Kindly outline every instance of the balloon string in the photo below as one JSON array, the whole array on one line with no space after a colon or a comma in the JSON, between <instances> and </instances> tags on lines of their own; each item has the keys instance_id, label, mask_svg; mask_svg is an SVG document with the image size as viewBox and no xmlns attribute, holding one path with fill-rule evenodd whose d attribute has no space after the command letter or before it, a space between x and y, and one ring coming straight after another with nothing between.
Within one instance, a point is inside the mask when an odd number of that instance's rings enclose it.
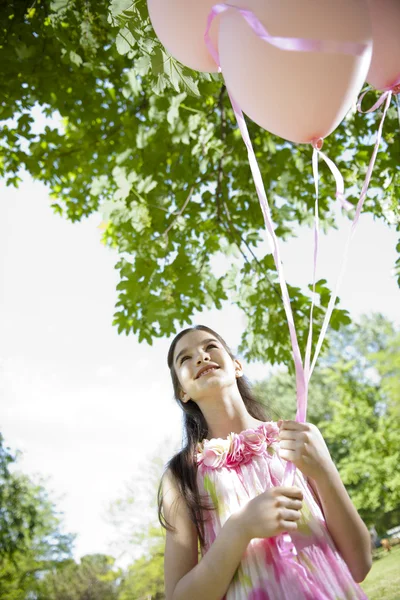
<instances>
[{"instance_id":1,"label":"balloon string","mask_svg":"<svg viewBox=\"0 0 400 600\"><path fill-rule=\"evenodd\" d=\"M365 111L362 110L361 107L362 102L366 94L373 89L370 85L362 94L361 94L358 100L357 105L357 111L363 114L367 114L376 110L382 105L389 94L391 94L391 91L386 91L382 94L371 108Z\"/></svg>"},{"instance_id":2,"label":"balloon string","mask_svg":"<svg viewBox=\"0 0 400 600\"><path fill-rule=\"evenodd\" d=\"M306 351L307 355L303 366L292 311L277 240L261 175L241 109L228 89L229 95L242 136L248 151L249 162L260 203L266 227L268 240L273 250L273 255L278 274L289 330L293 353L296 377L297 413L295 419L303 423L306 418L308 390L308 384L318 358L334 307L347 262L348 252L366 195L380 142L382 133L383 124L391 98L392 92L388 91L384 93L382 98L367 112L371 112L381 105L386 97L386 103L376 142L351 229L345 248L342 266L336 285L335 290L331 297L317 343L311 366L308 370L308 363L312 338L312 324L311 319ZM206 30L204 36L205 42L221 73L218 51L214 47L209 34L213 20L219 14L233 7L226 4L218 4L213 7L208 16ZM344 198L344 186L342 178L335 164L317 146L316 148L332 172L336 180L337 188L336 194L344 207L348 209L350 205ZM289 461L286 466L285 479L294 474L296 468ZM254 14L247 11L246 19L249 23L249 15L253 24L260 24ZM361 112L361 103L366 91L358 101L358 108ZM312 317L313 305L315 293L313 293L311 312ZM315 251L317 248L317 238L315 233ZM314 177L317 181L318 175L315 171ZM316 252L313 259L316 265ZM236 9L242 14L242 10ZM313 283L313 291L316 289Z\"/></svg>"},{"instance_id":3,"label":"balloon string","mask_svg":"<svg viewBox=\"0 0 400 600\"><path fill-rule=\"evenodd\" d=\"M243 140L247 149L249 162L262 211L267 232L268 241L273 251L273 255L278 274L283 300L284 308L288 324L294 359L296 377L298 406L303 407L304 412L305 396L306 391L305 384L304 370L302 364L302 358L297 338L293 315L282 262L277 238L274 231L274 226L272 220L263 182L257 161L252 146L247 127L242 111L231 94L227 89Z\"/></svg>"},{"instance_id":4,"label":"balloon string","mask_svg":"<svg viewBox=\"0 0 400 600\"><path fill-rule=\"evenodd\" d=\"M299 348L295 326L281 258L268 203L260 172L241 109L228 89L228 92L243 139L247 148L249 161L266 226L268 240L273 250L273 255L279 278L292 346L296 375L297 409L296 419L303 422L306 418L309 374L305 376L301 353ZM334 49L327 42L297 38L276 38L270 35L252 12L224 3L220 3L213 6L208 16L204 39L210 53L221 71L219 55L210 38L210 31L212 23L215 17L230 9L234 9L241 14L259 37L268 42L282 49L306 51L333 51L354 54L361 53L366 49L366 45L354 45L350 47L347 43L338 42ZM346 209L350 206L344 198L344 187L343 180L336 166L324 153L320 152L321 156L325 161L335 177L337 185L337 190L336 194ZM308 357L305 362L305 366L309 364L311 352L312 334L312 318L315 294L313 294L310 316L310 326L306 350ZM316 228L314 236L315 240L314 263L316 264L318 230ZM314 267L314 280L313 289L315 293L315 269ZM288 462L288 473L293 470ZM282 40L286 40L286 46Z\"/></svg>"},{"instance_id":5,"label":"balloon string","mask_svg":"<svg viewBox=\"0 0 400 600\"><path fill-rule=\"evenodd\" d=\"M347 263L349 250L366 196L371 178L382 136L383 125L386 117L387 111L391 102L392 92L388 91L383 94L386 101L381 121L378 130L377 137L363 186L357 205L355 214L346 243L343 255L341 269L336 284L334 292L331 296L323 324L321 329L309 375L310 379L320 352L322 345L336 301ZM360 105L365 92L360 99L358 105ZM377 105L379 106L383 103L381 102Z\"/></svg>"},{"instance_id":6,"label":"balloon string","mask_svg":"<svg viewBox=\"0 0 400 600\"><path fill-rule=\"evenodd\" d=\"M309 375L312 343L313 323L313 313L315 301L316 285L316 274L319 240L319 184L318 161L318 150L315 146L313 150L312 161L313 172L315 187L315 196L314 219L314 244L313 267L312 299L310 311L309 328L306 349L304 366L305 374L305 379L307 383L309 380ZM295 418L299 417L300 422L303 415L298 414ZM305 422L306 415L304 415L304 420Z\"/></svg>"},{"instance_id":7,"label":"balloon string","mask_svg":"<svg viewBox=\"0 0 400 600\"><path fill-rule=\"evenodd\" d=\"M308 336L305 361L303 366L286 282L278 244L260 171L252 145L245 120L241 109L227 88L240 131L248 152L249 162L266 227L268 240L273 250L273 255L278 274L291 341L295 367L296 379L297 409L296 420L304 423L306 416L308 389L308 385L332 314L342 276L347 259L349 244L359 217L369 183L379 144L376 144L361 196L357 206L356 214L346 248L344 258L341 275L337 283L335 293L331 298L318 341L316 350L311 368L309 368L312 338L312 316L314 304L319 225L318 212L318 154L313 152L313 166L316 189L316 196L314 246L313 296L310 312L310 326ZM209 33L214 18L218 15L232 7L226 4L217 4L212 9L207 19L207 25L204 37L207 46L221 72L219 56L211 41ZM336 166L319 148L314 146L314 150L318 150L336 179L337 189L336 195L343 203L344 195L344 183ZM237 9L260 37L271 43L271 37L267 32L259 30L252 25L261 25L252 12ZM292 558L294 553L290 535L286 534L284 538L280 539L279 545L283 555L291 554ZM289 479L294 480L296 468L293 463L287 462L283 478L284 486ZM295 39L295 46L286 49L307 51L300 39ZM379 142L383 124L382 120L378 136ZM386 115L387 103L384 115Z\"/></svg>"},{"instance_id":8,"label":"balloon string","mask_svg":"<svg viewBox=\"0 0 400 600\"><path fill-rule=\"evenodd\" d=\"M298 342L293 316L277 239L275 235L274 228L266 195L261 175L251 142L246 123L240 107L236 102L229 90L227 89L238 124L240 131L248 152L248 158L266 227L269 244L273 251L273 255L278 274L283 300L284 308L288 324L293 353L296 377L297 410L296 421L305 422L307 410L308 382L302 362L302 357ZM218 52L211 41L209 33L213 19L230 7L226 5L219 4L212 9L207 20L207 26L204 38L209 50L221 71ZM336 178L337 186L337 196L342 198L344 189L343 181L338 170L322 151L320 154L327 163ZM317 219L314 237L315 241L314 258L314 279L313 288L315 292L315 274L318 246L318 199L317 197L316 209ZM312 318L315 294L312 299L310 319L310 328L307 343L308 353L307 372L310 360L312 337ZM295 475L295 466L288 461L283 479L287 481ZM318 176L314 179L318 182ZM259 21L252 15L254 20Z\"/></svg>"}]
</instances>

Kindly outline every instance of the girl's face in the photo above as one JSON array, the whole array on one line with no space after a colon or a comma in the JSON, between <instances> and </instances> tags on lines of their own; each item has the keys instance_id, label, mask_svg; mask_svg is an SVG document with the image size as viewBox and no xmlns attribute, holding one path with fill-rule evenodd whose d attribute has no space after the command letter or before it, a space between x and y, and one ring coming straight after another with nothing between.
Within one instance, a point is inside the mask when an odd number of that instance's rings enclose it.
<instances>
[{"instance_id":1,"label":"girl's face","mask_svg":"<svg viewBox=\"0 0 400 600\"><path fill-rule=\"evenodd\" d=\"M213 395L222 389L233 385L237 386L236 379L243 375L242 367L239 361L232 359L220 341L207 331L195 330L184 335L177 343L174 352L174 367L182 390L181 399L185 402L191 399L195 401L202 399L206 396ZM202 373L206 369L210 371Z\"/></svg>"}]
</instances>

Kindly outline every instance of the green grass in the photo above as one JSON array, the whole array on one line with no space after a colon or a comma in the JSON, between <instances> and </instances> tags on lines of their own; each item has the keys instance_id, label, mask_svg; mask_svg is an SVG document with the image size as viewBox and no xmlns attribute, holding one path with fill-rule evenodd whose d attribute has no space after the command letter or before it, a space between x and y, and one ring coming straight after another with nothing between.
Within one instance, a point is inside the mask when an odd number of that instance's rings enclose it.
<instances>
[{"instance_id":1,"label":"green grass","mask_svg":"<svg viewBox=\"0 0 400 600\"><path fill-rule=\"evenodd\" d=\"M379 559L374 561L370 572L365 580L360 585L370 600L400 600L400 546L392 547L391 553L378 552Z\"/></svg>"}]
</instances>

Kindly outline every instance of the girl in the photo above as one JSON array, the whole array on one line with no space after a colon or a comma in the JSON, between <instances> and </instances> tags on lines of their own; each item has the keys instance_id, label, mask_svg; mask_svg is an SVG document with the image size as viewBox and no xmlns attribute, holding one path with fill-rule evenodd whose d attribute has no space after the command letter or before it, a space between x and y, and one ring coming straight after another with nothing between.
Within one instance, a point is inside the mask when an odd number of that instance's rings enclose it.
<instances>
[{"instance_id":1,"label":"girl","mask_svg":"<svg viewBox=\"0 0 400 600\"><path fill-rule=\"evenodd\" d=\"M159 515L162 525L167 529L165 553L165 600L338 600L367 598L357 583L365 578L372 565L369 533L348 496L321 434L315 425L286 421L276 423L267 420L263 407L253 397L241 366L219 334L204 326L198 326L181 331L172 342L168 358L176 399L185 413L186 440L184 448L169 461L159 488ZM281 487L286 460L292 461L296 467L295 487ZM290 534L288 542L282 546L282 534ZM198 562L198 543L203 557Z\"/></svg>"}]
</instances>

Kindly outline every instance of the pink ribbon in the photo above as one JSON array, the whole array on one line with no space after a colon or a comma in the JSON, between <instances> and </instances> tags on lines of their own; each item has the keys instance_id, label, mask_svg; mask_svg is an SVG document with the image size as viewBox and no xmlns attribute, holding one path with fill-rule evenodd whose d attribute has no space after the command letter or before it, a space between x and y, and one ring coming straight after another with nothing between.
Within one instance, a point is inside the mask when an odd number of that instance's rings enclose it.
<instances>
[{"instance_id":1,"label":"pink ribbon","mask_svg":"<svg viewBox=\"0 0 400 600\"><path fill-rule=\"evenodd\" d=\"M400 81L395 84L391 90L386 90L375 104L367 111L364 114L374 111L378 108L386 101L378 130L376 141L360 196L357 205L355 214L346 243L342 259L342 264L336 284L334 292L331 297L317 343L312 364L309 373L308 380L311 376L313 371L323 343L324 339L340 288L347 263L349 250L359 219L369 186L378 151L382 136L383 126L393 93L400 93ZM357 104L358 112L365 112L361 110L361 104L364 97L370 88L361 94Z\"/></svg>"},{"instance_id":2,"label":"pink ribbon","mask_svg":"<svg viewBox=\"0 0 400 600\"><path fill-rule=\"evenodd\" d=\"M367 191L381 136L383 120L379 129L377 141L367 174L345 250L341 274L336 285L335 292L331 297L311 365L312 323L314 304L319 233L318 202L318 155L326 162L336 181L336 195L344 208L348 209L353 206L344 199L344 181L335 164L321 151L323 140L313 140L313 168L316 191L314 237L313 295L310 312L310 324L307 341L304 366L299 345L278 243L262 178L241 108L227 89L242 137L247 149L249 162L265 224L269 243L272 249L282 294L284 308L288 324L294 360L296 379L297 411L296 416L297 422L305 422L306 418L309 381L316 363L335 303L347 259L348 250L361 210ZM204 38L209 51L221 71L218 51L214 47L209 34L213 20L217 16L230 9L238 11L261 39L283 50L314 52L338 52L347 54L360 55L366 50L367 45L342 42L336 42L295 38L284 38L271 36L251 11L243 9L227 4L216 4L209 13ZM283 560L289 560L292 566L296 565L310 584L307 573L295 559L296 550L288 533L278 539L278 544ZM282 485L293 485L296 467L289 461L286 465ZM315 600L326 600L326 596L319 590L315 589ZM384 115L385 116L390 100L389 94Z\"/></svg>"},{"instance_id":3,"label":"pink ribbon","mask_svg":"<svg viewBox=\"0 0 400 600\"><path fill-rule=\"evenodd\" d=\"M321 156L331 171L336 182L336 196L340 201L344 209L348 210L354 207L344 198L344 183L343 178L334 162L325 155L321 150L322 144L322 140L318 140L312 143L314 149L312 159L313 173L315 185L316 195L314 214L314 245L313 268L312 301L310 311L310 322L306 348L305 359L304 363L305 379L308 385L311 375L310 361L311 359L311 349L313 325L313 311L315 303L316 272L319 240L319 216L318 211L319 187L318 156ZM298 408L296 416L296 420L300 422L305 422L306 418L306 414L303 415Z\"/></svg>"},{"instance_id":4,"label":"pink ribbon","mask_svg":"<svg viewBox=\"0 0 400 600\"><path fill-rule=\"evenodd\" d=\"M280 256L279 248L261 175L241 109L228 89L229 95L242 137L247 148L249 161L264 219L270 244L273 249L273 256L277 270L282 293L285 312L287 318L294 359L296 378L297 406L296 421L305 422L307 409L308 383L312 370L309 365L311 358L312 322L310 324L306 353L305 366L303 367L302 358L299 346L285 278L283 266ZM209 13L204 37L208 50L221 70L218 52L214 47L210 37L210 31L213 20L217 16L228 10L233 9L239 12L257 35L265 41L282 49L308 52L317 51L349 53L359 55L368 48L365 44L355 44L344 42L327 42L319 40L307 40L300 38L284 38L271 36L251 11L243 9L227 4L220 3L215 5ZM336 181L336 195L347 210L351 205L344 199L344 185L343 180L335 164L321 151L322 140L315 140L313 144L314 150L314 175L318 181L318 171L315 157L316 151L326 163L330 169ZM315 279L318 243L318 218L315 225L314 272L314 278L313 289L315 293ZM290 476L294 476L295 468L292 463L288 463L285 474L285 481L289 480ZM318 198L317 196L315 211L318 217ZM311 307L311 317L314 305L314 292Z\"/></svg>"},{"instance_id":5,"label":"pink ribbon","mask_svg":"<svg viewBox=\"0 0 400 600\"><path fill-rule=\"evenodd\" d=\"M207 20L207 29L204 38L208 48L217 65L220 66L218 53L210 42L209 33L210 27L213 20L216 16L228 10L233 9L240 13L259 38L282 50L327 53L337 53L361 56L367 48L366 44L350 42L296 38L273 36L268 32L252 11L234 6L227 3L214 4Z\"/></svg>"},{"instance_id":6,"label":"pink ribbon","mask_svg":"<svg viewBox=\"0 0 400 600\"><path fill-rule=\"evenodd\" d=\"M372 86L368 87L361 95L357 103L357 108L360 113L365 114L372 112L376 110L382 105L386 98L390 95L390 99L393 94L400 94L400 76L392 86L383 89L382 92L383 92L375 104L371 108L366 111L361 110L361 106L362 102L366 94L373 89Z\"/></svg>"}]
</instances>

